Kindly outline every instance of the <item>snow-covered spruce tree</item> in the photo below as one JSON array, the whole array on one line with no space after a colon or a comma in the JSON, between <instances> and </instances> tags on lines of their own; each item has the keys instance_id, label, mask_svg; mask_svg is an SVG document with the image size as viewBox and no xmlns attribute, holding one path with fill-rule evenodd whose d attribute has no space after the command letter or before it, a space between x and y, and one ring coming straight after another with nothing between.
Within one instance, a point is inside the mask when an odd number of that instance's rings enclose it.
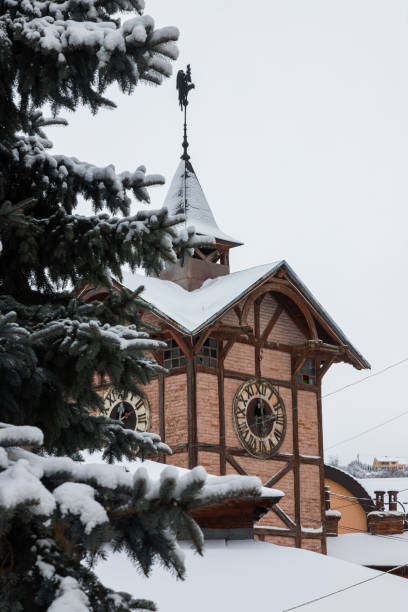
<instances>
[{"instance_id":1,"label":"snow-covered spruce tree","mask_svg":"<svg viewBox=\"0 0 408 612\"><path fill-rule=\"evenodd\" d=\"M133 459L136 451L143 457L169 451L156 435L131 433L108 419L88 414L102 403L92 386L95 372L108 377L117 388L130 392L156 375L160 368L145 355L161 346L150 339L140 320L141 303L137 293L111 291L104 303L80 304L71 289L84 280L110 288L112 274L120 279L122 265L139 266L157 273L165 260L173 261L196 243L193 230L176 231L181 218L170 218L165 210L131 213L130 194L142 202L149 202L147 187L164 182L159 175L147 175L142 165L135 171L117 174L113 166L102 168L61 155L54 155L43 128L54 123L65 123L56 117L59 111L87 104L93 112L112 103L103 95L108 85L115 83L128 94L141 82L158 84L171 73L171 61L177 57L176 28L155 29L153 18L143 15L143 0L0 0L0 354L0 559L0 610L5 611L113 610L152 609L153 604L108 592L83 562L95 559L109 542L115 549L124 549L147 573L155 557L180 574L184 572L174 536L181 525L189 529L198 549L202 546L199 531L186 513L193 505L241 494L256 495L259 491L259 481L240 479L227 486L208 486L200 469L179 483L171 469L154 488L144 471L133 476L112 465L88 466L73 460L81 449L102 449L107 460ZM91 201L95 216L87 217L75 214L78 196ZM128 11L133 15L122 23L116 15ZM42 107L51 108L52 119L44 119Z\"/></svg>"},{"instance_id":2,"label":"snow-covered spruce tree","mask_svg":"<svg viewBox=\"0 0 408 612\"><path fill-rule=\"evenodd\" d=\"M183 557L176 540L177 530L187 531L198 550L202 547L202 533L188 513L191 508L241 496L250 497L259 495L261 482L256 478L237 476L207 478L204 468L198 467L179 477L176 467L168 466L159 481L151 481L145 468L141 466L132 474L119 466L76 462L67 457L45 457L21 447L41 447L43 440L42 433L38 428L27 426L0 426L0 559L0 607L2 611L36 611L65 612L155 610L153 602L134 599L126 593L116 593L101 584L83 560L92 561L103 553L103 546L109 543L114 550L123 550L147 573L156 557L182 577L184 571ZM145 451L166 450L158 436L127 432Z\"/></svg>"}]
</instances>

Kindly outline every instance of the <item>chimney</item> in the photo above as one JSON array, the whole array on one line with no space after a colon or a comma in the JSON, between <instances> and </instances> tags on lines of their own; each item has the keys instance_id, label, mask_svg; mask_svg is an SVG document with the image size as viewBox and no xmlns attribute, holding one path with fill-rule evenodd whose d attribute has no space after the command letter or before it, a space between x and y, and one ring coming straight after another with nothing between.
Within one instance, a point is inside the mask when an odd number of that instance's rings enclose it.
<instances>
[{"instance_id":1,"label":"chimney","mask_svg":"<svg viewBox=\"0 0 408 612\"><path fill-rule=\"evenodd\" d=\"M325 529L327 537L334 537L338 536L338 524L341 517L341 513L339 511L331 509L330 492L330 487L325 485Z\"/></svg>"},{"instance_id":2,"label":"chimney","mask_svg":"<svg viewBox=\"0 0 408 612\"><path fill-rule=\"evenodd\" d=\"M375 535L387 535L402 534L403 532L405 513L397 510L398 504L398 491L388 491L388 510L385 509L385 504L384 499L385 495L385 491L375 491L376 499L375 503L376 507L376 510L368 514L369 527L372 534Z\"/></svg>"}]
</instances>

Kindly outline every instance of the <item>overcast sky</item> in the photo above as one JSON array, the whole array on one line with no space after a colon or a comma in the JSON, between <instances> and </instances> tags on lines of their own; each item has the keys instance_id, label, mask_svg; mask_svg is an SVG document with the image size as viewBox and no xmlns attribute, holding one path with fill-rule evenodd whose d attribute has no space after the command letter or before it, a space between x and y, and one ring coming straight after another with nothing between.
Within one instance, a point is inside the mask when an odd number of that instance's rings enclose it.
<instances>
[{"instance_id":1,"label":"overcast sky","mask_svg":"<svg viewBox=\"0 0 408 612\"><path fill-rule=\"evenodd\" d=\"M372 366L372 373L408 356L407 308L408 82L408 6L405 0L289 0L147 0L146 12L155 18L157 26L175 25L180 28L180 56L173 73L190 62L196 89L190 96L190 154L198 176L221 229L246 243L232 252L232 271L285 258ZM70 127L48 131L56 150L99 165L114 164L119 171L145 164L150 172L163 173L170 182L181 154L182 124L174 78L159 88L139 87L131 98L112 90L110 95L118 104L117 110L100 112L95 118L86 109L67 116ZM386 373L327 398L323 404L326 448L408 409L407 395L408 361ZM407 456L408 415L363 437L325 452L349 460L359 452L363 460L376 454ZM348 366L336 365L324 378L324 392L329 392L367 375ZM162 206L166 187L152 190L152 206Z\"/></svg>"}]
</instances>

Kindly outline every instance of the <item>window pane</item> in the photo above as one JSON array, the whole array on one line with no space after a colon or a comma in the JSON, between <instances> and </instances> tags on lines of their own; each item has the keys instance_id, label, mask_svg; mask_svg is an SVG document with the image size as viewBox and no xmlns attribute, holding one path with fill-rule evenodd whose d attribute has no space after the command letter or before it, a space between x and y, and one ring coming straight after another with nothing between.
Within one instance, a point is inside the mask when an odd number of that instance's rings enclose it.
<instances>
[{"instance_id":1,"label":"window pane","mask_svg":"<svg viewBox=\"0 0 408 612\"><path fill-rule=\"evenodd\" d=\"M173 359L173 367L175 368L179 367L179 359Z\"/></svg>"},{"instance_id":2,"label":"window pane","mask_svg":"<svg viewBox=\"0 0 408 612\"><path fill-rule=\"evenodd\" d=\"M170 369L171 367L171 360L165 360L164 362L164 366L166 369Z\"/></svg>"},{"instance_id":3,"label":"window pane","mask_svg":"<svg viewBox=\"0 0 408 612\"><path fill-rule=\"evenodd\" d=\"M213 349L211 349L211 353L210 351L211 357L212 357L216 359L217 357L217 351Z\"/></svg>"},{"instance_id":4,"label":"window pane","mask_svg":"<svg viewBox=\"0 0 408 612\"><path fill-rule=\"evenodd\" d=\"M186 364L186 360L184 356L180 358L180 366L184 366Z\"/></svg>"}]
</instances>

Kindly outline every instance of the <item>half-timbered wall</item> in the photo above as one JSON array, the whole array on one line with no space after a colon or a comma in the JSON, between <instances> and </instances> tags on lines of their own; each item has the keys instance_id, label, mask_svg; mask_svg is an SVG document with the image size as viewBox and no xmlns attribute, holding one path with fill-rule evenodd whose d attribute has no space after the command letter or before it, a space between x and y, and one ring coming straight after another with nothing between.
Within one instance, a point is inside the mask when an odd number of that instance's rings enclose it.
<instances>
[{"instance_id":1,"label":"half-timbered wall","mask_svg":"<svg viewBox=\"0 0 408 612\"><path fill-rule=\"evenodd\" d=\"M319 392L319 386L303 385L297 382L296 371L297 361L291 347L304 344L310 337L307 326L298 316L296 322L271 291L256 298L246 314L245 324L251 332L231 334L229 330L242 326L242 317L245 301L226 312L205 336L218 338L218 368L203 367L194 363L194 348L200 340L180 336L173 331L169 332L186 354L188 364L186 368L175 369L149 385L146 389L152 411L152 428L173 448L174 456L165 458L167 463L187 467L200 464L213 474L242 474L257 475L265 485L281 489L285 494L278 507L263 517L256 529L257 538L267 541L325 552L325 543L323 531L323 464L321 454L322 437ZM287 414L287 426L285 439L273 459L258 459L249 455L241 446L234 429L232 410L234 395L242 382L255 377L264 377L272 383L284 401Z\"/></svg>"}]
</instances>

